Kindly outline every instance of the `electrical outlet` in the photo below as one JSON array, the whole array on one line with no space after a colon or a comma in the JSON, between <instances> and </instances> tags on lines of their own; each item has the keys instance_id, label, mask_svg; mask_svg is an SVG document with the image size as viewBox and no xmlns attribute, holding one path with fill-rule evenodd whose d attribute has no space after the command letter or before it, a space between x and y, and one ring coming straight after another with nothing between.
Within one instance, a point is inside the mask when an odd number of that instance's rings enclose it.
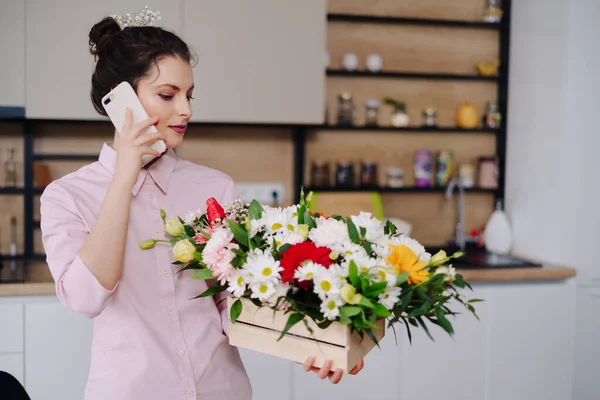
<instances>
[{"instance_id":1,"label":"electrical outlet","mask_svg":"<svg viewBox=\"0 0 600 400\"><path fill-rule=\"evenodd\" d=\"M284 198L284 185L281 183L252 183L246 182L248 183L235 183L240 193L240 195L244 201L249 202L255 199L260 203L270 205L274 205L281 206Z\"/></svg>"}]
</instances>

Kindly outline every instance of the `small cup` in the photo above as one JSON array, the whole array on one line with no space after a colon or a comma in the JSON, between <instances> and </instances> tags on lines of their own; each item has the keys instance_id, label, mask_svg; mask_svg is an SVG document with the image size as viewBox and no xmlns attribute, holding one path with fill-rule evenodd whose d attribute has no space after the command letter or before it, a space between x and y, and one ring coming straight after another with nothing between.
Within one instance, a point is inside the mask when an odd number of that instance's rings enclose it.
<instances>
[{"instance_id":1,"label":"small cup","mask_svg":"<svg viewBox=\"0 0 600 400\"><path fill-rule=\"evenodd\" d=\"M356 54L352 53L347 53L343 55L342 62L342 66L344 70L349 71L353 71L357 69L358 65L358 58Z\"/></svg>"},{"instance_id":2,"label":"small cup","mask_svg":"<svg viewBox=\"0 0 600 400\"><path fill-rule=\"evenodd\" d=\"M366 59L366 64L367 70L374 73L376 72L380 72L382 67L382 59L380 55L378 54L369 54Z\"/></svg>"}]
</instances>

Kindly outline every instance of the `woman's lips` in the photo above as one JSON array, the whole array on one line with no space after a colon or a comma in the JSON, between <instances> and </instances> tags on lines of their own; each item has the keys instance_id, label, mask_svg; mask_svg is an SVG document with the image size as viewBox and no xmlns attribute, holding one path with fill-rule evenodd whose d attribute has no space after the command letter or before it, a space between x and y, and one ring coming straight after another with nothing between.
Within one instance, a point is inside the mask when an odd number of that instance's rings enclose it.
<instances>
[{"instance_id":1,"label":"woman's lips","mask_svg":"<svg viewBox=\"0 0 600 400\"><path fill-rule=\"evenodd\" d=\"M176 132L180 134L182 134L185 132L187 125L175 125L173 126L169 126L169 128Z\"/></svg>"}]
</instances>

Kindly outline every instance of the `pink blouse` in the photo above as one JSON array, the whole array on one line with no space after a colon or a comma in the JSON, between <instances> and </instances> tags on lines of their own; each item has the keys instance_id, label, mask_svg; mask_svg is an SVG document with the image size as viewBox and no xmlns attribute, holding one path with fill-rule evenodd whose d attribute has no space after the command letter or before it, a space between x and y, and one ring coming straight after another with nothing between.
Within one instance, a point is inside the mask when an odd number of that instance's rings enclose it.
<instances>
[{"instance_id":1,"label":"pink blouse","mask_svg":"<svg viewBox=\"0 0 600 400\"><path fill-rule=\"evenodd\" d=\"M142 170L132 191L132 201L122 277L113 290L105 290L78 255L80 247L94 224L115 171L116 152L105 143L97 161L51 183L41 197L41 230L49 267L56 284L56 295L65 306L94 320L94 333L91 351L91 363L85 394L85 400L239 399L251 399L251 386L237 349L229 345L227 334L228 321L225 291L217 296L190 300L208 288L204 281L188 278L193 271L177 272L182 266L173 264L170 243L158 243L153 249L141 251L139 244L148 238L169 239L163 228L160 209L165 209L168 218L181 216L204 205L207 198L214 197L223 204L234 199L237 194L232 178L220 172L182 160L171 150L147 170Z\"/></svg>"}]
</instances>

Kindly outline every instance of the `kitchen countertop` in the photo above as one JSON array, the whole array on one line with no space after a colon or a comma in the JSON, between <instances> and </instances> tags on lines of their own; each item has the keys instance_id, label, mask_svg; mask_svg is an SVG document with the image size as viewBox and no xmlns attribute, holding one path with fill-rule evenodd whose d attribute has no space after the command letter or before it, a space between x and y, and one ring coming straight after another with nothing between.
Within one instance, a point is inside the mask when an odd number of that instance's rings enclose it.
<instances>
[{"instance_id":1,"label":"kitchen countertop","mask_svg":"<svg viewBox=\"0 0 600 400\"><path fill-rule=\"evenodd\" d=\"M545 264L541 267L521 268L507 268L457 269L457 273L461 274L466 281L470 283L477 282L529 282L567 279L576 276L576 269ZM4 284L0 283L0 297L19 296L55 295L55 287L54 282L28 282L24 283Z\"/></svg>"}]
</instances>

